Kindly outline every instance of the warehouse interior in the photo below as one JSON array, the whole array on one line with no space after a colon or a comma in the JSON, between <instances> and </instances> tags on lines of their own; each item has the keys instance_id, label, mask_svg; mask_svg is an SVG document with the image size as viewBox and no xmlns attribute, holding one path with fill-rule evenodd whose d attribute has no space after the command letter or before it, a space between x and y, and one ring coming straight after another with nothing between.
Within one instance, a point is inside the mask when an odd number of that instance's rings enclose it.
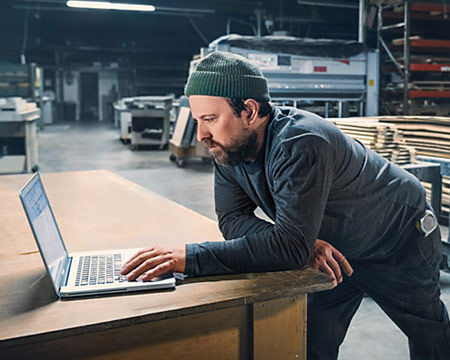
<instances>
[{"instance_id":1,"label":"warehouse interior","mask_svg":"<svg viewBox=\"0 0 450 360\"><path fill-rule=\"evenodd\" d=\"M416 176L422 183L437 216L441 230L443 259L440 272L441 300L450 308L450 237L449 232L450 172L450 5L444 0L260 0L192 0L188 2L175 0L121 0L120 4L142 6L139 10L95 8L65 0L8 0L0 2L0 196L4 179L22 179L22 186L36 171L41 174L46 185L47 174L106 170L217 223L214 201L214 166L208 150L196 139L196 126L183 91L188 77L200 60L215 51L226 51L244 56L259 67L268 80L272 104L299 108L315 113L329 120L345 133ZM340 348L339 359L409 359L408 339L370 297L365 297ZM27 302L27 317L15 309L2 294L2 324L22 321L25 329L37 311L44 313L51 303L38 297ZM21 333L15 337L9 332L0 330L0 350L8 357L15 346L32 346L34 334ZM39 287L46 272L37 251L30 263ZM94 320L73 334L93 334ZM167 214L166 227L177 227L177 219ZM0 256L10 266L7 257L18 251L15 247ZM0 227L12 226L12 219L0 218ZM62 301L62 306L68 306L85 300ZM213 358L227 358L218 349ZM2 276L1 281L10 286L9 280ZM38 334L43 341L51 335ZM28 241L34 241L28 228ZM116 296L125 302L127 296Z\"/></svg>"}]
</instances>

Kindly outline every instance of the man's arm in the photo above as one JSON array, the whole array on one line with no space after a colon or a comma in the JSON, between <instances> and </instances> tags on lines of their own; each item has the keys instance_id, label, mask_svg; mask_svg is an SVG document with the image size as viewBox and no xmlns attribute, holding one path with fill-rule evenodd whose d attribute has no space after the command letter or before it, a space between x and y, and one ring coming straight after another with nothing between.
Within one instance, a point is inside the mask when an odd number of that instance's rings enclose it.
<instances>
[{"instance_id":1,"label":"man's arm","mask_svg":"<svg viewBox=\"0 0 450 360\"><path fill-rule=\"evenodd\" d=\"M212 242L186 245L186 273L190 275L222 274L236 272L269 271L297 268L306 264L319 232L333 177L332 150L326 141L316 136L306 136L302 138L292 139L292 142L280 148L271 171L273 175L273 194L276 210L274 225L258 223L262 230L258 232L250 232L225 242ZM221 226L226 232L239 235L234 229L249 229L241 225L242 219L246 220L249 214L243 212L244 217L240 216L241 207L234 205L234 196L230 193L229 200L220 205L220 209L223 213L218 213L219 218L226 219L229 223Z\"/></svg>"},{"instance_id":2,"label":"man's arm","mask_svg":"<svg viewBox=\"0 0 450 360\"><path fill-rule=\"evenodd\" d=\"M230 169L225 169L215 164L214 175L214 186L215 208L221 233L226 240L239 238L254 233L259 233L270 230L273 224L259 218L255 214L256 206L240 185L235 178Z\"/></svg>"},{"instance_id":3,"label":"man's arm","mask_svg":"<svg viewBox=\"0 0 450 360\"><path fill-rule=\"evenodd\" d=\"M178 248L160 251L149 250L136 256L124 266L121 273L126 274L134 267L132 279L149 270L151 275L145 277L146 281L157 274L152 269L156 266L159 270L183 272L182 266L178 268L176 264L182 264L185 258L184 272L189 275L209 275L239 272L270 271L297 268L306 264L317 237L321 225L333 175L330 149L324 141L312 138L304 140L292 150L293 154L284 153L279 156L278 162L274 168L274 198L276 209L275 225L257 219L250 214L254 206L245 201L233 201L233 193L229 194L231 201L222 203L224 214L222 218L228 221L227 235L247 231L246 235L227 241L209 242L198 244L186 244L184 257L183 251ZM240 197L242 189L236 189L237 193ZM140 266L141 271L135 270ZM226 208L228 202L230 207Z\"/></svg>"},{"instance_id":4,"label":"man's arm","mask_svg":"<svg viewBox=\"0 0 450 360\"><path fill-rule=\"evenodd\" d=\"M131 282L137 278L143 281L148 281L165 273L170 271L184 273L185 271L185 263L186 255L185 246L183 246L169 248L161 246L156 246L141 250L130 258L123 266L122 271L123 274L128 274L127 279ZM353 269L345 257L336 249L331 245L323 240L317 239L308 261L308 265L314 269L329 275L333 280L335 286L343 281L342 270L348 276L353 275Z\"/></svg>"}]
</instances>

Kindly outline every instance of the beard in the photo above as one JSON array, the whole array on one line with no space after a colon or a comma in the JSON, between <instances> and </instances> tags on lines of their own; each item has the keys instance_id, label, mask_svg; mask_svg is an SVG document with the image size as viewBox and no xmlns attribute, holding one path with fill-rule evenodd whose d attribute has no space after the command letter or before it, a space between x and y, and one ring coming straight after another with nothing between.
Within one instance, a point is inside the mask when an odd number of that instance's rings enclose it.
<instances>
[{"instance_id":1,"label":"beard","mask_svg":"<svg viewBox=\"0 0 450 360\"><path fill-rule=\"evenodd\" d=\"M258 150L257 141L258 141L258 137L256 132L252 131L248 136L241 139L234 140L230 145L226 147L212 140L204 140L204 144L208 147L214 146L215 148L211 153L216 163L223 166L235 166L255 158Z\"/></svg>"}]
</instances>

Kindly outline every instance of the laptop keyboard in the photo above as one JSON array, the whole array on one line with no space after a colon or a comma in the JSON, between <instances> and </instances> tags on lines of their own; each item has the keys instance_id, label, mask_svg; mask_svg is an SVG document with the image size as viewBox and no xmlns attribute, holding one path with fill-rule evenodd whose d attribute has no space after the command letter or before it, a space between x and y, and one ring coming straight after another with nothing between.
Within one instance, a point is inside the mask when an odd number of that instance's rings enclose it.
<instances>
[{"instance_id":1,"label":"laptop keyboard","mask_svg":"<svg viewBox=\"0 0 450 360\"><path fill-rule=\"evenodd\" d=\"M80 256L75 283L75 286L100 285L103 284L112 284L116 282L123 282L127 281L126 276L120 275L120 269L122 265L122 254L109 254L106 255Z\"/></svg>"}]
</instances>

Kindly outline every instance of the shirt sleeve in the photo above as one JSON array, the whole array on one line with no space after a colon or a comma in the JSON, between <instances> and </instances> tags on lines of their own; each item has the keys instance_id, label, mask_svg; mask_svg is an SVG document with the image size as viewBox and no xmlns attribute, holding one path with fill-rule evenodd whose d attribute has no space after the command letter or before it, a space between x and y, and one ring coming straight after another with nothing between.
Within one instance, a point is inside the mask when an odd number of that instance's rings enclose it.
<instances>
[{"instance_id":1,"label":"shirt sleeve","mask_svg":"<svg viewBox=\"0 0 450 360\"><path fill-rule=\"evenodd\" d=\"M272 161L270 172L273 184L273 194L276 210L275 224L263 223L251 215L255 208L238 184L230 179L224 184L217 183L233 193L228 193L229 198L218 206L218 215L225 223L219 224L226 234L233 235L233 239L228 241L210 242L186 245L186 274L195 276L244 272L271 271L298 268L305 265L319 232L333 176L332 152L328 143L320 137L312 135L307 135L284 142L279 148Z\"/></svg>"},{"instance_id":2,"label":"shirt sleeve","mask_svg":"<svg viewBox=\"0 0 450 360\"><path fill-rule=\"evenodd\" d=\"M245 192L235 178L233 174L227 173L226 169L220 167L216 165L215 168L214 187L215 205L216 213L218 217L219 227L222 234L225 239L233 239L242 237L250 234L263 232L271 229L272 224L255 216L256 205Z\"/></svg>"}]
</instances>

